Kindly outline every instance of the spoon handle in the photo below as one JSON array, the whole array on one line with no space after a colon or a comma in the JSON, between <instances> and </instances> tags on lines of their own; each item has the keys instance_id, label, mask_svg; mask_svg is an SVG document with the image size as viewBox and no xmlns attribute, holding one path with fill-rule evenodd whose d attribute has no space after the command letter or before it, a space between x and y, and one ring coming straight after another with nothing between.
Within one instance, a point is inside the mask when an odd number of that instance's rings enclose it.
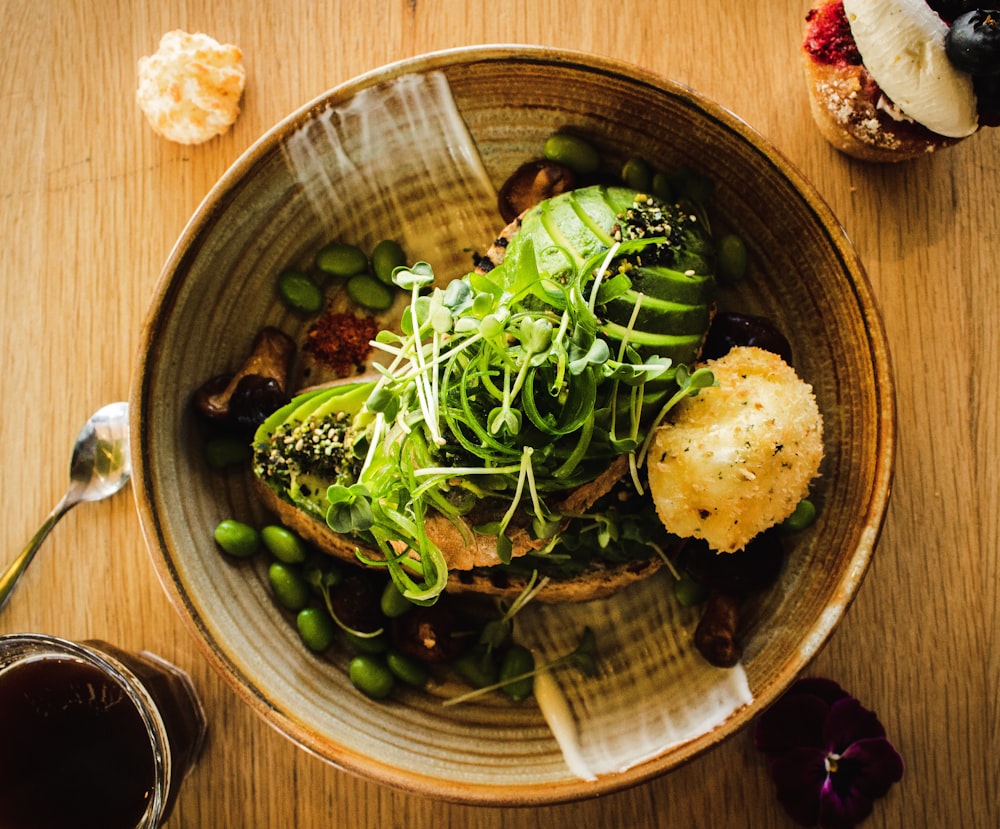
<instances>
[{"instance_id":1,"label":"spoon handle","mask_svg":"<svg viewBox=\"0 0 1000 829\"><path fill-rule=\"evenodd\" d=\"M0 611L5 606L14 588L34 557L41 544L54 526L77 501L64 497L56 506L25 547L0 576Z\"/></svg>"}]
</instances>

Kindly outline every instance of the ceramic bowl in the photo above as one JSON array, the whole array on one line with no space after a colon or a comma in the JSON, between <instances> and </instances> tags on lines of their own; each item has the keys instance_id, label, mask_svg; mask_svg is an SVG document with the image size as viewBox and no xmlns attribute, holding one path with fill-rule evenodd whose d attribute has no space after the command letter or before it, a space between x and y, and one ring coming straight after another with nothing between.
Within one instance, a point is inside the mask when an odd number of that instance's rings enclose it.
<instances>
[{"instance_id":1,"label":"ceramic bowl","mask_svg":"<svg viewBox=\"0 0 1000 829\"><path fill-rule=\"evenodd\" d=\"M868 280L840 225L815 190L772 146L739 118L689 89L631 66L596 57L541 48L503 46L445 51L397 63L337 87L288 117L258 140L225 174L195 213L165 265L145 326L131 397L135 490L143 530L162 583L210 661L250 707L295 742L343 769L401 789L458 802L507 805L565 802L615 791L668 772L738 731L781 694L821 648L851 603L873 555L889 497L894 441L894 394L885 335ZM426 259L439 268L469 269L470 250L485 248L503 224L495 210L496 190L520 164L539 157L546 137L558 130L576 131L597 146L607 169L616 171L633 155L666 169L689 165L715 181L712 209L720 228L739 232L749 249L750 270L743 282L723 290L719 305L771 316L792 343L798 373L813 385L825 422L825 459L813 492L819 520L795 539L778 583L748 606L743 618L744 658L737 671L691 667L711 675L688 681L683 665L650 692L641 676L664 670L655 656L665 630L680 652L690 651L690 617L643 604L666 588L636 588L592 608L612 636L629 631L614 649L602 650L596 699L566 679L584 770L570 762L533 701L516 705L495 696L448 708L432 693L402 690L386 701L370 701L350 686L344 656L310 653L268 591L265 564L226 561L213 542L212 529L224 517L267 522L245 474L212 472L204 463L189 399L203 382L240 365L257 330L271 324L300 339L307 324L276 301L275 278L281 269L304 263L331 237L369 248L382 237L400 238L411 259ZM719 685L720 704L705 712L703 683Z\"/></svg>"}]
</instances>

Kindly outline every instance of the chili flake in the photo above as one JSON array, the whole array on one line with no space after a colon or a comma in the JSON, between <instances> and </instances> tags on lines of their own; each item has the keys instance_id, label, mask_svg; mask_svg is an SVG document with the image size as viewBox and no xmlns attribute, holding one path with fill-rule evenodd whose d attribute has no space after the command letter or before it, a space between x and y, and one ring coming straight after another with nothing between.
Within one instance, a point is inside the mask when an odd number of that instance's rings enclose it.
<instances>
[{"instance_id":1,"label":"chili flake","mask_svg":"<svg viewBox=\"0 0 1000 829\"><path fill-rule=\"evenodd\" d=\"M317 319L307 333L303 349L313 354L316 359L332 369L342 378L361 370L372 350L370 342L378 333L379 327L374 317L367 316L361 317L351 313L328 311Z\"/></svg>"}]
</instances>

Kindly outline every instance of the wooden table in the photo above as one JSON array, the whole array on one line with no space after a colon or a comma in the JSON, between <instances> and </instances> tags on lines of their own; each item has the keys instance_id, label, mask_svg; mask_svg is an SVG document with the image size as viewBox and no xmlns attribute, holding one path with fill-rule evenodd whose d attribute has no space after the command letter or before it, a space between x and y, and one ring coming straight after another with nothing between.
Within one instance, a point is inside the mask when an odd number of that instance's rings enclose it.
<instances>
[{"instance_id":1,"label":"wooden table","mask_svg":"<svg viewBox=\"0 0 1000 829\"><path fill-rule=\"evenodd\" d=\"M162 264L192 211L224 170L273 123L330 87L384 63L440 48L491 42L533 43L584 50L632 62L694 87L742 116L796 163L830 203L859 250L881 303L894 358L899 405L897 470L893 498L876 558L856 601L810 672L834 678L878 712L907 764L906 774L865 825L873 827L997 827L1000 726L996 698L1000 667L1000 523L996 503L1000 488L1000 222L1000 132L988 132L917 164L877 167L851 162L826 145L811 124L797 57L806 0L620 2L396 0L384 2L291 0L112 2L0 0L5 52L0 69L0 346L3 356L0 559L13 558L64 490L71 442L90 411L127 395L140 326ZM661 780L594 801L530 810L475 808L419 799L350 776L301 751L246 708L204 659L156 580L130 494L74 510L56 529L0 619L0 632L30 630L153 650L189 670L202 694L212 728L206 751L182 792L170 827L547 827L790 827L747 731ZM160 139L146 125L134 101L136 60L154 51L163 32L180 27L240 45L249 74L242 115L231 132L202 146L184 147Z\"/></svg>"}]
</instances>

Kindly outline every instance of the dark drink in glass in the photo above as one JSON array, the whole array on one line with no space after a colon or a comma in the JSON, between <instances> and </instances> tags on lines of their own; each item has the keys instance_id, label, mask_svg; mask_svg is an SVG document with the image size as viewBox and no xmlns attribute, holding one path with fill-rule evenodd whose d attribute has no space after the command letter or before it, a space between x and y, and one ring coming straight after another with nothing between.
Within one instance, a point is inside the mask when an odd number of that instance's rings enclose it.
<instances>
[{"instance_id":1,"label":"dark drink in glass","mask_svg":"<svg viewBox=\"0 0 1000 829\"><path fill-rule=\"evenodd\" d=\"M128 829L159 826L170 813L180 783L197 759L205 734L204 714L186 674L150 653L129 654L103 642L75 643L39 634L0 635L0 828L5 829L55 829L61 827Z\"/></svg>"}]
</instances>

